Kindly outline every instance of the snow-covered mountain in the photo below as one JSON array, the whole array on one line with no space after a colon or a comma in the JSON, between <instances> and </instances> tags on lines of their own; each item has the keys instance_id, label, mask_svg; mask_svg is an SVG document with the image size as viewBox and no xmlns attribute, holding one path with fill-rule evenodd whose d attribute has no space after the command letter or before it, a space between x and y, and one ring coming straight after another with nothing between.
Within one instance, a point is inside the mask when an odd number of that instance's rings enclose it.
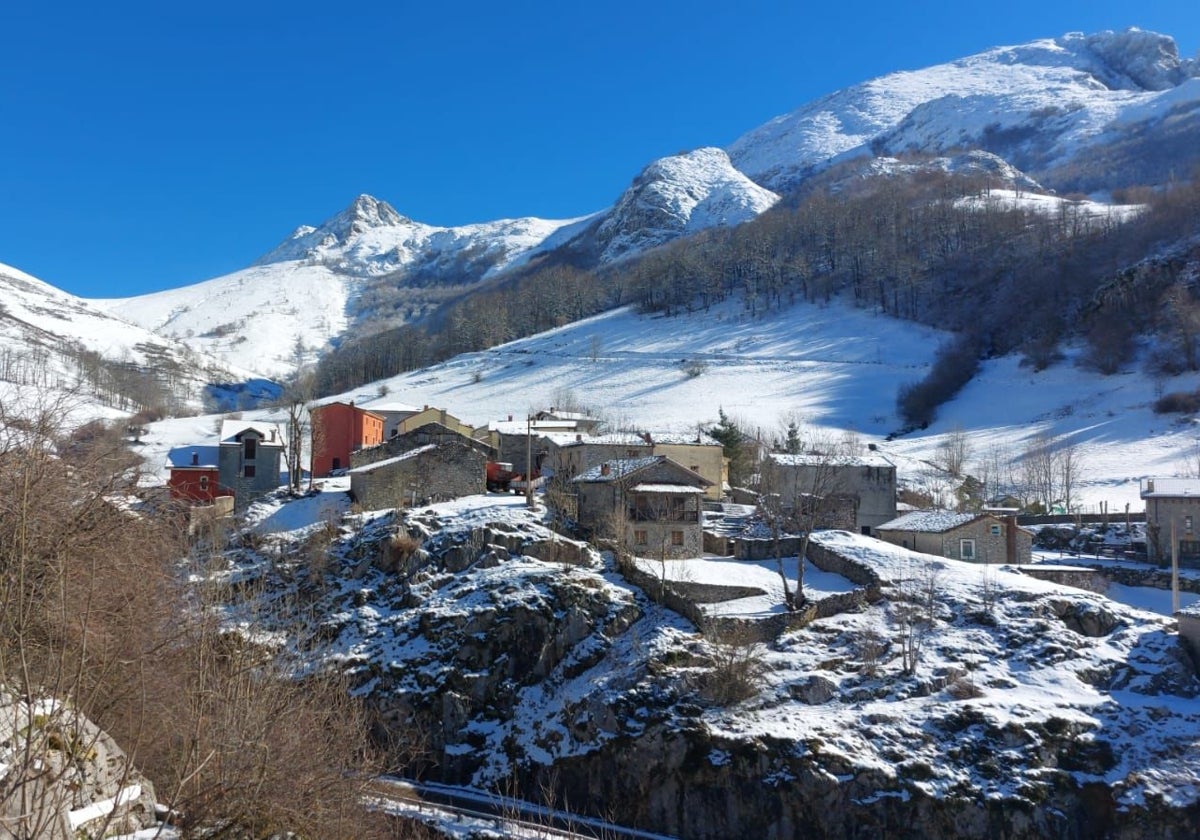
<instances>
[{"instance_id":1,"label":"snow-covered mountain","mask_svg":"<svg viewBox=\"0 0 1200 840\"><path fill-rule=\"evenodd\" d=\"M322 264L336 271L355 277L376 277L409 269L433 273L453 262L459 273L487 277L510 266L539 248L553 234L582 220L508 219L455 227L439 227L420 223L401 215L388 203L367 195L361 195L347 208L317 227L301 226L285 241L256 262L256 266L299 261Z\"/></svg>"},{"instance_id":2,"label":"snow-covered mountain","mask_svg":"<svg viewBox=\"0 0 1200 840\"><path fill-rule=\"evenodd\" d=\"M1180 58L1174 40L1166 36L1133 29L1087 35L1072 33L1056 39L996 48L943 65L890 74L831 94L748 132L728 147L734 165L758 183L777 191L786 191L814 172L846 158L911 152L933 153L972 147L995 151L1014 165L1046 183L1083 150L1152 129L1168 115L1195 119L1200 110L1200 61Z\"/></svg>"},{"instance_id":3,"label":"snow-covered mountain","mask_svg":"<svg viewBox=\"0 0 1200 840\"><path fill-rule=\"evenodd\" d=\"M735 169L725 151L710 147L654 161L639 174L598 226L595 236L601 262L607 262L655 247L678 237L710 228L734 225L750 220L774 205L780 196L759 186Z\"/></svg>"},{"instance_id":4,"label":"snow-covered mountain","mask_svg":"<svg viewBox=\"0 0 1200 840\"><path fill-rule=\"evenodd\" d=\"M1194 139L1200 127L1200 61L1180 58L1172 38L1134 29L1119 33L1077 34L1005 47L922 70L898 72L839 91L751 131L724 150L704 148L649 163L611 208L573 220L512 219L449 228L426 225L403 216L387 203L365 195L319 226L302 226L248 269L181 289L97 304L128 320L269 376L282 377L344 340L420 319L445 302L472 292L537 256L565 247L572 265L598 265L627 258L681 236L752 219L810 176L843 162L845 178L908 177L932 170L985 176L992 185L1020 191L1103 192L1131 183L1155 184L1199 156Z\"/></svg>"},{"instance_id":5,"label":"snow-covered mountain","mask_svg":"<svg viewBox=\"0 0 1200 840\"><path fill-rule=\"evenodd\" d=\"M448 289L461 289L489 277L560 241L563 233L579 228L581 220L551 221L528 218L446 228L425 225L402 216L388 203L364 194L319 227L303 226L249 268L182 288L128 298L93 302L121 317L272 377L285 377L326 350L351 328L371 320L373 330L411 320L443 300Z\"/></svg>"},{"instance_id":6,"label":"snow-covered mountain","mask_svg":"<svg viewBox=\"0 0 1200 840\"><path fill-rule=\"evenodd\" d=\"M26 390L29 394L75 391L81 400L93 399L99 404L122 404L121 393L144 387L157 378L183 406L200 407L205 384L243 382L255 376L248 368L224 364L211 356L195 352L183 344L123 320L91 302L69 294L15 268L0 264L0 388ZM135 383L131 377L140 372L151 374L145 382Z\"/></svg>"}]
</instances>

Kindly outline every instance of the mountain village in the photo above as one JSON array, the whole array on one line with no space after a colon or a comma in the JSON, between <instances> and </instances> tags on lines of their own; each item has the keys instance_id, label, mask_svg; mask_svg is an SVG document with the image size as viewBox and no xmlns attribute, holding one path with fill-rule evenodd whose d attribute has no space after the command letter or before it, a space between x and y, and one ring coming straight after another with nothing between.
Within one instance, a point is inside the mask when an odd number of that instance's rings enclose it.
<instances>
[{"instance_id":1,"label":"mountain village","mask_svg":"<svg viewBox=\"0 0 1200 840\"><path fill-rule=\"evenodd\" d=\"M650 162L607 209L574 219L507 219L448 228L420 223L366 194L319 225L304 225L245 269L174 290L88 301L0 264L0 839L587 837L674 838L1200 838L1200 108L1200 59L1182 58L1169 36L1132 29L1040 40L855 84L751 130L725 148L701 147Z\"/></svg>"}]
</instances>

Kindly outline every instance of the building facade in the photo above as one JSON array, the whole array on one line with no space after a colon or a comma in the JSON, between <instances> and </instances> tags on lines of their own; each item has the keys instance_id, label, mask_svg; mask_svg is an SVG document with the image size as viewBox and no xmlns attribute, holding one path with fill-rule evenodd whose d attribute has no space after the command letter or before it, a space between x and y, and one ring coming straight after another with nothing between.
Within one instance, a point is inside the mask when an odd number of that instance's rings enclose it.
<instances>
[{"instance_id":1,"label":"building facade","mask_svg":"<svg viewBox=\"0 0 1200 840\"><path fill-rule=\"evenodd\" d=\"M1146 506L1148 560L1163 566L1170 565L1173 551L1182 567L1200 568L1200 479L1168 478L1157 477L1141 479L1140 494Z\"/></svg>"},{"instance_id":2,"label":"building facade","mask_svg":"<svg viewBox=\"0 0 1200 840\"><path fill-rule=\"evenodd\" d=\"M239 420L226 420L222 422L221 437L218 449L218 480L221 487L232 492L235 500L235 510L244 510L254 498L273 491L280 486L280 468L285 446L284 439L277 426L261 423L250 423Z\"/></svg>"},{"instance_id":3,"label":"building facade","mask_svg":"<svg viewBox=\"0 0 1200 840\"><path fill-rule=\"evenodd\" d=\"M571 482L577 492L577 515L580 524L588 530L621 540L624 549L638 556L676 559L703 555L702 500L709 483L704 477L665 457L652 455L639 458L613 460L602 463L575 477Z\"/></svg>"},{"instance_id":4,"label":"building facade","mask_svg":"<svg viewBox=\"0 0 1200 840\"><path fill-rule=\"evenodd\" d=\"M350 468L350 455L362 448L378 445L384 441L384 417L350 403L333 402L310 408L310 418L312 434L312 473L317 476L328 476L332 471Z\"/></svg>"},{"instance_id":5,"label":"building facade","mask_svg":"<svg viewBox=\"0 0 1200 840\"><path fill-rule=\"evenodd\" d=\"M806 511L812 512L820 500L828 500L831 505L838 499L850 499L856 504L854 527L860 534L873 535L879 526L896 518L897 490L896 467L886 456L875 453L860 456L770 453L763 462L763 491L779 494L784 511L803 519ZM844 501L837 501L837 507L844 510Z\"/></svg>"},{"instance_id":6,"label":"building facade","mask_svg":"<svg viewBox=\"0 0 1200 840\"><path fill-rule=\"evenodd\" d=\"M969 562L1024 564L1030 562L1032 550L1032 536L1017 525L1014 517L1001 518L987 513L956 513L951 510L912 511L876 528L878 539L921 553Z\"/></svg>"}]
</instances>

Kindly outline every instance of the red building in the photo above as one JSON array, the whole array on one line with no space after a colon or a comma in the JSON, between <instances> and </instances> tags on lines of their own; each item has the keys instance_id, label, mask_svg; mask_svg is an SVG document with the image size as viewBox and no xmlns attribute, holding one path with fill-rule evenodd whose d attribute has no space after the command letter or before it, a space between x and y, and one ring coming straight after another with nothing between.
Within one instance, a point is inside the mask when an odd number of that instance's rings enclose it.
<instances>
[{"instance_id":1,"label":"red building","mask_svg":"<svg viewBox=\"0 0 1200 840\"><path fill-rule=\"evenodd\" d=\"M349 468L351 452L380 444L384 441L384 417L380 415L346 403L335 402L313 407L310 411L312 434L312 473L316 476L325 476L336 470Z\"/></svg>"},{"instance_id":2,"label":"red building","mask_svg":"<svg viewBox=\"0 0 1200 840\"><path fill-rule=\"evenodd\" d=\"M233 495L232 491L219 486L218 448L214 446L177 447L169 452L168 459L171 468L168 485L172 499L200 504L210 504L219 496Z\"/></svg>"}]
</instances>

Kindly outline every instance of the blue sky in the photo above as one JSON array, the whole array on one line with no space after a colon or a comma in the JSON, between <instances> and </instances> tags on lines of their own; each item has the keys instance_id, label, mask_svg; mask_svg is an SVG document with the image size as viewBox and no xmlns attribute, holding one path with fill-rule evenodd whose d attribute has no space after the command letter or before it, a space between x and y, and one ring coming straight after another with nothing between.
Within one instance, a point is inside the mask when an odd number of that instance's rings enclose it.
<instances>
[{"instance_id":1,"label":"blue sky","mask_svg":"<svg viewBox=\"0 0 1200 840\"><path fill-rule=\"evenodd\" d=\"M1171 34L1189 57L1200 47L1200 8L1194 0L1143 2L1011 2L988 7L960 2L807 4L796 2L535 2L431 4L356 2L61 3L5 3L0 11L0 260L78 295L123 296L192 283L247 266L301 224L318 224L364 192L389 201L403 214L430 224L449 225L529 215L555 219L581 215L611 204L643 166L655 158L704 145L726 145L749 129L831 91L887 72L944 62L994 46L1079 31L1139 27Z\"/></svg>"}]
</instances>

